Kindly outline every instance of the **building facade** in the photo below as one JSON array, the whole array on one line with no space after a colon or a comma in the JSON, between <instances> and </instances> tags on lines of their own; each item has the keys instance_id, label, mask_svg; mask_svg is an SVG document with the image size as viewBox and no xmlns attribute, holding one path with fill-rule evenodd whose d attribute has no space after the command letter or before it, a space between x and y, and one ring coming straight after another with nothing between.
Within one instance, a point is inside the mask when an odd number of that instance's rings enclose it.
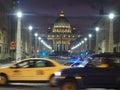
<instances>
[{"instance_id":1,"label":"building facade","mask_svg":"<svg viewBox=\"0 0 120 90\"><path fill-rule=\"evenodd\" d=\"M13 14L11 14L13 10L13 0L9 0L5 1L6 0L0 0L0 60L2 60L6 59L10 57L10 43L12 40L12 36L11 38L12 34L10 33L14 33L11 31L13 31L12 24L12 17L11 19L12 15Z\"/></svg>"},{"instance_id":2,"label":"building facade","mask_svg":"<svg viewBox=\"0 0 120 90\"><path fill-rule=\"evenodd\" d=\"M49 33L47 38L48 40L52 40L52 46L54 51L61 52L68 52L71 48L71 41L74 41L75 39L80 37L80 34L75 34L73 33L73 29L70 24L68 20L64 15L64 13L62 10L59 16L56 20L53 27L52 28L51 32Z\"/></svg>"}]
</instances>

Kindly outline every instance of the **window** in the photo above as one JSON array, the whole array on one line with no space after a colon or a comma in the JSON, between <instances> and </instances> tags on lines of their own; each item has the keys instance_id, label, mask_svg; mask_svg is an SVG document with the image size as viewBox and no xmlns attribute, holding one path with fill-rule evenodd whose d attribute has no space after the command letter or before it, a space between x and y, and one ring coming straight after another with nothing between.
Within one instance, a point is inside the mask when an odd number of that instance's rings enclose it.
<instances>
[{"instance_id":1,"label":"window","mask_svg":"<svg viewBox=\"0 0 120 90\"><path fill-rule=\"evenodd\" d=\"M54 67L54 64L48 61L47 60L45 64L46 66L47 67Z\"/></svg>"},{"instance_id":2,"label":"window","mask_svg":"<svg viewBox=\"0 0 120 90\"><path fill-rule=\"evenodd\" d=\"M34 66L34 61L32 60L27 60L29 61L24 61L17 64L16 65L17 67L22 68L33 68Z\"/></svg>"},{"instance_id":3,"label":"window","mask_svg":"<svg viewBox=\"0 0 120 90\"><path fill-rule=\"evenodd\" d=\"M17 64L15 65L20 68L24 68L28 67L28 61L24 61L22 62L21 62Z\"/></svg>"},{"instance_id":4,"label":"window","mask_svg":"<svg viewBox=\"0 0 120 90\"><path fill-rule=\"evenodd\" d=\"M53 67L55 65L51 63L51 62L43 60L39 60L35 62L35 67Z\"/></svg>"},{"instance_id":5,"label":"window","mask_svg":"<svg viewBox=\"0 0 120 90\"><path fill-rule=\"evenodd\" d=\"M35 67L45 67L45 62L43 60L39 60L35 62Z\"/></svg>"}]
</instances>

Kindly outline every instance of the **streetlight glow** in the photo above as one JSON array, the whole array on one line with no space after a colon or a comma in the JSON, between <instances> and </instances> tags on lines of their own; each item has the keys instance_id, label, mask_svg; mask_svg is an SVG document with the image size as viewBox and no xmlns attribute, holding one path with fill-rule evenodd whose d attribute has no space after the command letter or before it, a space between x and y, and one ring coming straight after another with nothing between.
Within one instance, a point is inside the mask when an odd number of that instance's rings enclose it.
<instances>
[{"instance_id":1,"label":"streetlight glow","mask_svg":"<svg viewBox=\"0 0 120 90\"><path fill-rule=\"evenodd\" d=\"M17 17L20 18L22 17L22 12L18 11L20 12L17 12Z\"/></svg>"},{"instance_id":2,"label":"streetlight glow","mask_svg":"<svg viewBox=\"0 0 120 90\"><path fill-rule=\"evenodd\" d=\"M94 29L98 32L99 31L99 27L97 27Z\"/></svg>"},{"instance_id":3,"label":"streetlight glow","mask_svg":"<svg viewBox=\"0 0 120 90\"><path fill-rule=\"evenodd\" d=\"M27 28L31 31L33 28L34 27L30 26Z\"/></svg>"},{"instance_id":4,"label":"streetlight glow","mask_svg":"<svg viewBox=\"0 0 120 90\"><path fill-rule=\"evenodd\" d=\"M41 37L38 37L39 40L41 40Z\"/></svg>"},{"instance_id":5,"label":"streetlight glow","mask_svg":"<svg viewBox=\"0 0 120 90\"><path fill-rule=\"evenodd\" d=\"M87 41L87 38L84 38L85 41Z\"/></svg>"},{"instance_id":6,"label":"streetlight glow","mask_svg":"<svg viewBox=\"0 0 120 90\"><path fill-rule=\"evenodd\" d=\"M92 34L87 35L89 36L90 39L92 36Z\"/></svg>"},{"instance_id":7,"label":"streetlight glow","mask_svg":"<svg viewBox=\"0 0 120 90\"><path fill-rule=\"evenodd\" d=\"M114 19L115 16L114 13L110 13L109 15L109 19Z\"/></svg>"},{"instance_id":8,"label":"streetlight glow","mask_svg":"<svg viewBox=\"0 0 120 90\"><path fill-rule=\"evenodd\" d=\"M80 42L83 44L84 42L85 41Z\"/></svg>"},{"instance_id":9,"label":"streetlight glow","mask_svg":"<svg viewBox=\"0 0 120 90\"><path fill-rule=\"evenodd\" d=\"M35 33L35 37L39 36L38 35L38 33Z\"/></svg>"}]
</instances>

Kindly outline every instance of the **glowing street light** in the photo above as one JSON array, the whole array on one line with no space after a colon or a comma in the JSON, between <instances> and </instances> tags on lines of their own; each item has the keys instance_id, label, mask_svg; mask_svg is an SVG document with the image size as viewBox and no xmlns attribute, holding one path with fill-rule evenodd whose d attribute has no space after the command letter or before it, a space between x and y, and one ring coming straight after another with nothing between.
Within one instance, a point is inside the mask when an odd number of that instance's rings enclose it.
<instances>
[{"instance_id":1,"label":"glowing street light","mask_svg":"<svg viewBox=\"0 0 120 90\"><path fill-rule=\"evenodd\" d=\"M28 28L31 32L33 28L34 27L30 26Z\"/></svg>"},{"instance_id":2,"label":"glowing street light","mask_svg":"<svg viewBox=\"0 0 120 90\"><path fill-rule=\"evenodd\" d=\"M110 20L114 19L115 16L114 13L110 13L109 15L109 19L112 19Z\"/></svg>"},{"instance_id":3,"label":"glowing street light","mask_svg":"<svg viewBox=\"0 0 120 90\"><path fill-rule=\"evenodd\" d=\"M89 50L91 50L91 40L92 34L88 34L89 40Z\"/></svg>"},{"instance_id":4,"label":"glowing street light","mask_svg":"<svg viewBox=\"0 0 120 90\"><path fill-rule=\"evenodd\" d=\"M96 53L98 53L98 44L99 40L98 35L98 31L101 29L98 27L95 28L96 34Z\"/></svg>"},{"instance_id":5,"label":"glowing street light","mask_svg":"<svg viewBox=\"0 0 120 90\"><path fill-rule=\"evenodd\" d=\"M30 50L30 54L32 54L32 33L33 27L31 25L28 27L29 33L29 44Z\"/></svg>"},{"instance_id":6,"label":"glowing street light","mask_svg":"<svg viewBox=\"0 0 120 90\"><path fill-rule=\"evenodd\" d=\"M17 15L18 18L17 23L17 29L16 42L16 60L21 60L21 24L22 12L18 12Z\"/></svg>"},{"instance_id":7,"label":"glowing street light","mask_svg":"<svg viewBox=\"0 0 120 90\"><path fill-rule=\"evenodd\" d=\"M98 27L95 28L96 32L98 32L100 28Z\"/></svg>"},{"instance_id":8,"label":"glowing street light","mask_svg":"<svg viewBox=\"0 0 120 90\"><path fill-rule=\"evenodd\" d=\"M87 35L89 36L90 39L92 36L92 34Z\"/></svg>"},{"instance_id":9,"label":"glowing street light","mask_svg":"<svg viewBox=\"0 0 120 90\"><path fill-rule=\"evenodd\" d=\"M38 37L38 40L41 40L41 37Z\"/></svg>"},{"instance_id":10,"label":"glowing street light","mask_svg":"<svg viewBox=\"0 0 120 90\"><path fill-rule=\"evenodd\" d=\"M22 12L20 11L18 12L17 13L17 17L20 18L22 17Z\"/></svg>"},{"instance_id":11,"label":"glowing street light","mask_svg":"<svg viewBox=\"0 0 120 90\"><path fill-rule=\"evenodd\" d=\"M109 42L108 47L108 52L113 52L113 44L114 46L113 37L113 20L115 16L114 13L110 13L109 15L110 23L109 27L110 25L109 30L109 41L108 44Z\"/></svg>"},{"instance_id":12,"label":"glowing street light","mask_svg":"<svg viewBox=\"0 0 120 90\"><path fill-rule=\"evenodd\" d=\"M33 34L35 35L35 51L37 51L37 39L38 33Z\"/></svg>"},{"instance_id":13,"label":"glowing street light","mask_svg":"<svg viewBox=\"0 0 120 90\"><path fill-rule=\"evenodd\" d=\"M87 38L84 38L85 41L87 41Z\"/></svg>"},{"instance_id":14,"label":"glowing street light","mask_svg":"<svg viewBox=\"0 0 120 90\"><path fill-rule=\"evenodd\" d=\"M85 50L87 50L87 38L84 38L85 44Z\"/></svg>"}]
</instances>

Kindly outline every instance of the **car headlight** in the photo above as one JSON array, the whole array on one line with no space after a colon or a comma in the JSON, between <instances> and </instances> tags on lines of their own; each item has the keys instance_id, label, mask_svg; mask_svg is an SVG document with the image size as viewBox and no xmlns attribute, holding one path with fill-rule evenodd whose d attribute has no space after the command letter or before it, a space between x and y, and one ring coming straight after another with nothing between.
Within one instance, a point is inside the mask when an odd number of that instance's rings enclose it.
<instances>
[{"instance_id":1,"label":"car headlight","mask_svg":"<svg viewBox=\"0 0 120 90\"><path fill-rule=\"evenodd\" d=\"M56 73L55 71L55 76L61 76L61 71L57 71Z\"/></svg>"}]
</instances>

